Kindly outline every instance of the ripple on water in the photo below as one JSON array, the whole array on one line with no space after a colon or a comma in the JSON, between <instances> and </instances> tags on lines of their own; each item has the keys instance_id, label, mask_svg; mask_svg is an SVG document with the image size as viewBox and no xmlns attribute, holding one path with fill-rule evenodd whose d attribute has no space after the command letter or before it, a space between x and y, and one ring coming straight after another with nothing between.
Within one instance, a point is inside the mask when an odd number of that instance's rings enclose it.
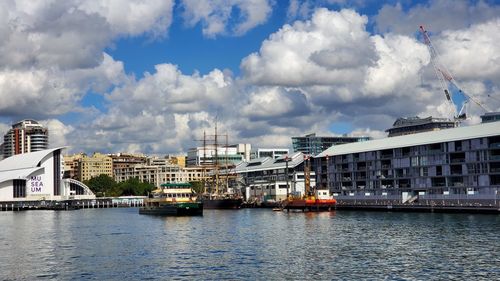
<instances>
[{"instance_id":1,"label":"ripple on water","mask_svg":"<svg viewBox=\"0 0 500 281\"><path fill-rule=\"evenodd\" d=\"M60 280L86 279L97 280L194 280L407 280L500 280L499 238L500 217L491 215L386 213L341 211L326 213L291 213L254 209L228 211L206 210L203 217L168 218L139 216L136 209L118 209L82 210L72 212L43 212L3 213L0 217L0 248L1 280L55 279Z\"/></svg>"}]
</instances>

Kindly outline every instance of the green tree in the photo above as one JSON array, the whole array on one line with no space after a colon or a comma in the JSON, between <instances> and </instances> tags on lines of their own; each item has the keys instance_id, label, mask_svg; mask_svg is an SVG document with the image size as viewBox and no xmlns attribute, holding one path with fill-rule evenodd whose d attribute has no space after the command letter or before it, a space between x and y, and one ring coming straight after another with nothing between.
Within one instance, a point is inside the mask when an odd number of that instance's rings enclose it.
<instances>
[{"instance_id":1,"label":"green tree","mask_svg":"<svg viewBox=\"0 0 500 281\"><path fill-rule=\"evenodd\" d=\"M191 181L190 183L192 188L196 193L200 194L204 192L203 183L202 181Z\"/></svg>"},{"instance_id":2,"label":"green tree","mask_svg":"<svg viewBox=\"0 0 500 281\"><path fill-rule=\"evenodd\" d=\"M132 178L120 183L118 183L118 188L120 191L121 195L128 196L128 195L137 196L143 196L147 195L154 189L154 185L153 184L140 182L138 178Z\"/></svg>"},{"instance_id":3,"label":"green tree","mask_svg":"<svg viewBox=\"0 0 500 281\"><path fill-rule=\"evenodd\" d=\"M116 183L113 178L107 175L103 174L100 175L95 177L94 177L87 181L83 182L93 191L96 196L117 196L115 195L116 189Z\"/></svg>"}]
</instances>

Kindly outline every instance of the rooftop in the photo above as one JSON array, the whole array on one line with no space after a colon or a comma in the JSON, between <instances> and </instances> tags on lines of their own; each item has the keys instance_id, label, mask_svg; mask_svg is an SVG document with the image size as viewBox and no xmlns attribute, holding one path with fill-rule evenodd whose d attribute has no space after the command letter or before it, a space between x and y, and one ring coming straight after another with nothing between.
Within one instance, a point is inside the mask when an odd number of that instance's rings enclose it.
<instances>
[{"instance_id":1,"label":"rooftop","mask_svg":"<svg viewBox=\"0 0 500 281\"><path fill-rule=\"evenodd\" d=\"M491 123L484 123L476 125L453 128L444 130L425 132L374 140L369 141L345 144L337 146L333 146L319 154L315 157L320 157L340 155L388 149L414 146L445 142L470 139L500 135L500 122L493 122Z\"/></svg>"}]
</instances>

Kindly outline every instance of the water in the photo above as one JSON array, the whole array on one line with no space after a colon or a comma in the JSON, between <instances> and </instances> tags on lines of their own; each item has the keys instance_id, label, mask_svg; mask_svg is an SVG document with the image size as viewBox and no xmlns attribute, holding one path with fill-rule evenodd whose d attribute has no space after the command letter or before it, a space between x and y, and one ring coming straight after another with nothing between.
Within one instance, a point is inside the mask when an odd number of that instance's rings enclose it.
<instances>
[{"instance_id":1,"label":"water","mask_svg":"<svg viewBox=\"0 0 500 281\"><path fill-rule=\"evenodd\" d=\"M0 212L0 280L384 280L500 280L500 215L363 212L359 211L340 211L329 213L297 213L275 212L267 209L217 210L205 210L203 217L156 217L139 215L136 208L92 209L72 211Z\"/></svg>"}]
</instances>

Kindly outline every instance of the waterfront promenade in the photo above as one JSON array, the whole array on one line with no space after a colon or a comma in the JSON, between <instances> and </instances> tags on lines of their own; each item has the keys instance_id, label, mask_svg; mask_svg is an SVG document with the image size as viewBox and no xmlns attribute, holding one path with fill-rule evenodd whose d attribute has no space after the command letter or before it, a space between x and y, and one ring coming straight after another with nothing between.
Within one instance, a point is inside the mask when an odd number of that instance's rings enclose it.
<instances>
[{"instance_id":1,"label":"waterfront promenade","mask_svg":"<svg viewBox=\"0 0 500 281\"><path fill-rule=\"evenodd\" d=\"M139 196L135 197L134 196L126 198L119 198L105 197L93 199L62 200L46 200L26 201L22 201L0 202L0 211L14 211L37 210L67 210L82 209L105 208L134 207L140 207L144 205L144 200L145 196Z\"/></svg>"}]
</instances>

